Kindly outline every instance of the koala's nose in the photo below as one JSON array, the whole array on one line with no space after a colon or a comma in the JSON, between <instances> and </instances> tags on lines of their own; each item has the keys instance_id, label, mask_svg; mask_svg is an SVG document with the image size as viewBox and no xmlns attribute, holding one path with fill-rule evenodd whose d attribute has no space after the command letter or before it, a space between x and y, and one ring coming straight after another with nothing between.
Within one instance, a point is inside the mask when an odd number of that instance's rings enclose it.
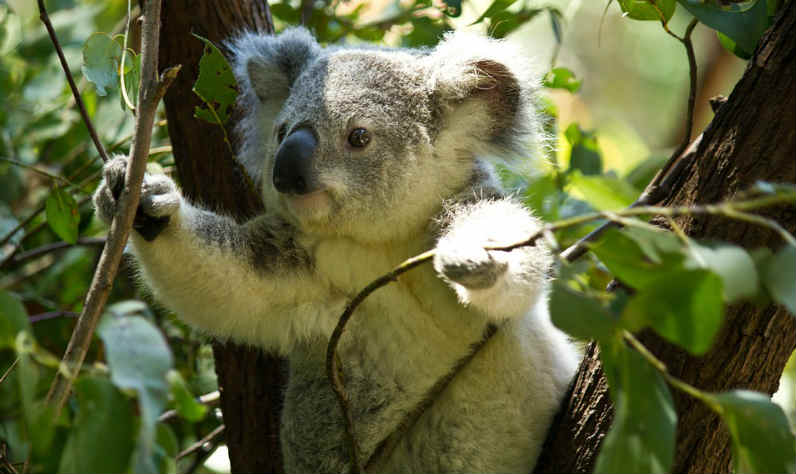
<instances>
[{"instance_id":1,"label":"koala's nose","mask_svg":"<svg viewBox=\"0 0 796 474\"><path fill-rule=\"evenodd\" d=\"M320 187L312 165L314 153L317 146L317 140L312 132L306 128L300 128L284 139L276 154L273 177L274 187L281 193L307 194L316 190Z\"/></svg>"}]
</instances>

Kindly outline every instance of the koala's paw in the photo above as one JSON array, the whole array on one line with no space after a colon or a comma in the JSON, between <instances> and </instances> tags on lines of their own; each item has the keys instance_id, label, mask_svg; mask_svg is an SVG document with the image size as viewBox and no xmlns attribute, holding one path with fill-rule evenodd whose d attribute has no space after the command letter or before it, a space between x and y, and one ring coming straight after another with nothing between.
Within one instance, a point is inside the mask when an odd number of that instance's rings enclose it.
<instances>
[{"instance_id":1,"label":"koala's paw","mask_svg":"<svg viewBox=\"0 0 796 474\"><path fill-rule=\"evenodd\" d=\"M158 234L164 230L169 221L169 217L180 209L181 197L173 181L166 176L145 174L140 199L133 226L146 240L153 240ZM124 157L117 156L104 165L103 178L93 197L93 200L98 217L106 223L110 223L117 210L118 201L123 189L128 160Z\"/></svg>"},{"instance_id":2,"label":"koala's paw","mask_svg":"<svg viewBox=\"0 0 796 474\"><path fill-rule=\"evenodd\" d=\"M471 244L458 247L454 242L441 241L435 250L434 265L435 270L446 279L452 282L457 283L469 289L484 289L492 287L506 271L508 266L506 262L498 261L490 253L479 246Z\"/></svg>"}]
</instances>

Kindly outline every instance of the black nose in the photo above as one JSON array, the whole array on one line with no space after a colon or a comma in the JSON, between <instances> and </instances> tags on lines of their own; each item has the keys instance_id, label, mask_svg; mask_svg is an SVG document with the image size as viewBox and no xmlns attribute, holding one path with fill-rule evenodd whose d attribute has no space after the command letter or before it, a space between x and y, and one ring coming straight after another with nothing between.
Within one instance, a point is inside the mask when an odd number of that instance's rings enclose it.
<instances>
[{"instance_id":1,"label":"black nose","mask_svg":"<svg viewBox=\"0 0 796 474\"><path fill-rule=\"evenodd\" d=\"M317 141L313 133L308 128L300 128L289 135L281 144L276 155L273 176L273 183L278 192L284 193L307 194L319 189L319 184L313 168L313 156L317 145Z\"/></svg>"}]
</instances>

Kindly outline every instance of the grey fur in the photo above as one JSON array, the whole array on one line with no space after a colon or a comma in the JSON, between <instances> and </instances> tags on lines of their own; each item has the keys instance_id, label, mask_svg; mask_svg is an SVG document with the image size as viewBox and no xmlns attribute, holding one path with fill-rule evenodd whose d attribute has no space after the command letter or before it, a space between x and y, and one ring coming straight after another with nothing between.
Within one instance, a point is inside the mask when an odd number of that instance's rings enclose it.
<instances>
[{"instance_id":1,"label":"grey fur","mask_svg":"<svg viewBox=\"0 0 796 474\"><path fill-rule=\"evenodd\" d=\"M228 43L241 92L240 159L261 187L266 213L244 224L186 202L167 177L146 175L140 210L147 216L170 219L152 243L134 234L131 247L141 266L141 274L154 296L195 326L219 338L228 338L283 353L291 362L281 433L287 472L347 472L351 466L339 408L324 374L324 353L331 330L349 299L370 281L414 254L435 246L434 266L419 267L365 300L350 323L339 348L358 438L366 459L424 397L430 387L467 354L489 324L501 327L418 421L383 464L386 472L530 472L548 426L578 362L576 350L549 322L545 301L552 260L548 249L540 245L507 252L485 251L484 247L516 242L536 231L541 223L502 190L485 155L508 160L542 141L534 105L536 84L523 59L504 43L461 34L449 36L435 49L423 51L352 47L321 48L304 29L292 29L274 37L246 33ZM318 140L304 178L321 184L321 191L303 195L278 193L271 180L280 137L301 128L310 130ZM114 159L105 166L104 179L93 197L99 218L108 222L116 210L114 192L124 180L125 159ZM355 128L366 128L372 140L364 147L351 146L346 138Z\"/></svg>"}]
</instances>

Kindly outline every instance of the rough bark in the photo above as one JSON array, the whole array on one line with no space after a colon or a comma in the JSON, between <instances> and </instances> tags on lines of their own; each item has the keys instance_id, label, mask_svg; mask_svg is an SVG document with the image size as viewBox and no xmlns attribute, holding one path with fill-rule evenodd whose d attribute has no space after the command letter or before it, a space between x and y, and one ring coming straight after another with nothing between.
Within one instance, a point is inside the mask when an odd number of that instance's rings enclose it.
<instances>
[{"instance_id":1,"label":"rough bark","mask_svg":"<svg viewBox=\"0 0 796 474\"><path fill-rule=\"evenodd\" d=\"M191 90L198 74L198 63L203 51L203 43L190 34L197 33L220 47L226 39L243 29L270 32L270 15L266 2L254 0L168 0L163 5L160 62L163 67L182 64L181 73L164 99L169 131L180 182L185 195L194 201L243 220L261 211L261 202L257 194L247 189L220 127L194 118L193 111L201 102ZM283 361L254 349L230 344L215 343L214 352L232 472L283 472L279 440L279 415L284 374ZM220 317L235 317L224 313L224 308L218 308ZM232 139L233 119L226 127Z\"/></svg>"},{"instance_id":2,"label":"rough bark","mask_svg":"<svg viewBox=\"0 0 796 474\"><path fill-rule=\"evenodd\" d=\"M761 41L744 75L705 131L697 156L678 190L665 204L680 205L714 202L734 197L758 180L796 183L796 70L796 9L789 6L784 8L774 24ZM742 388L771 393L775 391L787 358L796 348L796 319L779 306L758 308L748 304L736 304L726 308L726 321L712 349L703 357L694 357L648 332L642 334L642 340L668 367L674 375L702 389L713 391ZM591 472L602 441L610 425L612 409L596 348L592 343L581 366L573 388L549 434L545 451L535 472ZM731 457L729 435L716 416L697 401L679 393L674 394L678 414L677 447L673 472L713 473L730 471ZM783 244L780 238L767 230L741 222L715 217L686 217L677 222L693 237L733 242L748 248L767 247L777 249ZM767 210L763 214L775 219L791 232L796 232L796 209L789 206Z\"/></svg>"}]
</instances>

